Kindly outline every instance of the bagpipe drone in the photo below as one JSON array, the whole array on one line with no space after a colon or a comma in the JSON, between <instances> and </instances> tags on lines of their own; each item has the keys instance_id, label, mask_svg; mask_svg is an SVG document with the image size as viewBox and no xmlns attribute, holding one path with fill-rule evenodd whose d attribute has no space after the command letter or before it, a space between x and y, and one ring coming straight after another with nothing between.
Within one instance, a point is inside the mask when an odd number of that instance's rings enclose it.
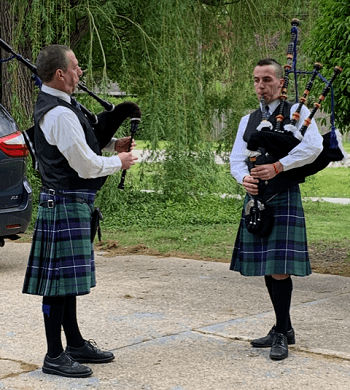
<instances>
[{"instance_id":1,"label":"bagpipe drone","mask_svg":"<svg viewBox=\"0 0 350 390\"><path fill-rule=\"evenodd\" d=\"M296 70L297 54L296 48L298 37L298 28L299 22L296 18L291 21L291 37L287 51L287 62L284 68L284 79L279 98L281 103L278 108L278 112L273 123L269 121L263 110L261 114L261 121L255 132L251 135L247 143L247 157L246 161L249 171L257 165L272 164L284 157L301 142L314 116L329 92L331 92L332 103L331 124L331 131L323 135L323 150L313 163L280 173L272 179L267 181L259 180L259 194L255 196L249 195L251 199L247 202L244 213L245 221L248 231L262 237L270 234L273 224L273 216L268 204L269 199L278 193L285 190L292 185L304 182L306 177L314 174L328 166L330 162L343 160L346 155L341 144L341 136L334 124L334 102L332 85L337 76L342 72L342 68L335 66L333 75L328 82L320 73L322 65L316 62L312 72ZM284 125L287 101L287 92L290 74L294 74L296 94L296 101L298 101L297 90L297 74L311 74L296 110L293 114L290 123ZM322 92L309 115L304 121L300 129L296 126L300 118L300 113L307 99L317 76L326 84ZM262 95L260 103L265 108L264 98Z\"/></svg>"},{"instance_id":2,"label":"bagpipe drone","mask_svg":"<svg viewBox=\"0 0 350 390\"><path fill-rule=\"evenodd\" d=\"M141 119L141 113L140 109L136 103L126 101L115 106L111 103L101 98L86 87L83 83L79 82L78 88L89 94L93 98L100 103L105 110L96 115L90 111L84 106L78 102L72 97L72 104L78 106L90 123L93 129L101 150L108 144L122 123L128 118L130 118L130 141L128 150L130 151L131 145ZM14 51L5 41L0 38L0 47L12 55L8 60L15 58L32 71L32 77L38 87L41 88L41 81L37 75L37 68L30 61ZM37 161L35 156L34 137L34 126L22 132L24 137L32 158L34 168L37 169ZM124 189L124 185L126 170L123 170L120 182L117 188Z\"/></svg>"}]
</instances>

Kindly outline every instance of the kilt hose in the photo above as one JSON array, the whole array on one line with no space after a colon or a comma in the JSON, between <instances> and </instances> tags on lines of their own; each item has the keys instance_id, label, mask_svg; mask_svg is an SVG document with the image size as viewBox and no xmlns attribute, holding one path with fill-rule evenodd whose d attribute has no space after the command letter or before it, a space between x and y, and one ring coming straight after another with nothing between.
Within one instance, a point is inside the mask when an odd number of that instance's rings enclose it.
<instances>
[{"instance_id":1,"label":"kilt hose","mask_svg":"<svg viewBox=\"0 0 350 390\"><path fill-rule=\"evenodd\" d=\"M80 190L78 191L60 191L60 195L50 195L45 191L41 191L37 218L23 288L23 293L45 296L67 296L88 294L90 290L96 283L93 245L90 238L91 226L91 217L95 195L95 191L89 190Z\"/></svg>"},{"instance_id":2,"label":"kilt hose","mask_svg":"<svg viewBox=\"0 0 350 390\"><path fill-rule=\"evenodd\" d=\"M311 270L308 253L306 235L305 219L302 204L299 185L291 186L287 191L278 194L267 203L273 208L274 222L273 229L269 236L261 238L247 231L243 217L244 208L243 208L242 217L234 246L230 268L230 270L238 271L245 276L257 276L277 274L287 274L299 276L305 276L311 274ZM247 194L244 203L244 207L249 199Z\"/></svg>"}]
</instances>

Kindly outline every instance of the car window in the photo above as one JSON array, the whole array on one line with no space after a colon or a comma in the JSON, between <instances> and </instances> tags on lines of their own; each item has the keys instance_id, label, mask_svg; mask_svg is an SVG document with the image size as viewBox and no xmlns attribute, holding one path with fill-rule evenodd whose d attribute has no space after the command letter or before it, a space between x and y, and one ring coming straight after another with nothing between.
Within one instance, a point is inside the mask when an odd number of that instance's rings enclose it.
<instances>
[{"instance_id":1,"label":"car window","mask_svg":"<svg viewBox=\"0 0 350 390\"><path fill-rule=\"evenodd\" d=\"M3 106L0 103L0 137L2 137L17 131L17 127L15 122L14 120Z\"/></svg>"}]
</instances>

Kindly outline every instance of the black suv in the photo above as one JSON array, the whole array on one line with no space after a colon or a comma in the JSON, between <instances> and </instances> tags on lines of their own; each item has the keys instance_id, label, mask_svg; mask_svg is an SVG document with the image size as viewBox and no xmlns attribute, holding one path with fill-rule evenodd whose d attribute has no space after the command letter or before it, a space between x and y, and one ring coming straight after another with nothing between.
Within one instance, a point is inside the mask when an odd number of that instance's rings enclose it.
<instances>
[{"instance_id":1,"label":"black suv","mask_svg":"<svg viewBox=\"0 0 350 390\"><path fill-rule=\"evenodd\" d=\"M28 152L22 133L19 130L14 120L5 108L0 103L0 246L4 246L4 238L14 239L18 238L18 234L25 232L31 219L32 209L32 190L25 176L26 170L26 159Z\"/></svg>"}]
</instances>

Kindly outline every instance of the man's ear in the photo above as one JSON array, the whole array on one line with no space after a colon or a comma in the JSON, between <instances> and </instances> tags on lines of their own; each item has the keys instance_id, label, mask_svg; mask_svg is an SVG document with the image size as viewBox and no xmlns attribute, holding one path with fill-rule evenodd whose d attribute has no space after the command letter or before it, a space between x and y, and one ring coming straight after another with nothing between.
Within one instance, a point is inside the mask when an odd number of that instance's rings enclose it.
<instances>
[{"instance_id":1,"label":"man's ear","mask_svg":"<svg viewBox=\"0 0 350 390\"><path fill-rule=\"evenodd\" d=\"M62 69L57 69L55 73L56 79L62 81L64 78Z\"/></svg>"}]
</instances>

